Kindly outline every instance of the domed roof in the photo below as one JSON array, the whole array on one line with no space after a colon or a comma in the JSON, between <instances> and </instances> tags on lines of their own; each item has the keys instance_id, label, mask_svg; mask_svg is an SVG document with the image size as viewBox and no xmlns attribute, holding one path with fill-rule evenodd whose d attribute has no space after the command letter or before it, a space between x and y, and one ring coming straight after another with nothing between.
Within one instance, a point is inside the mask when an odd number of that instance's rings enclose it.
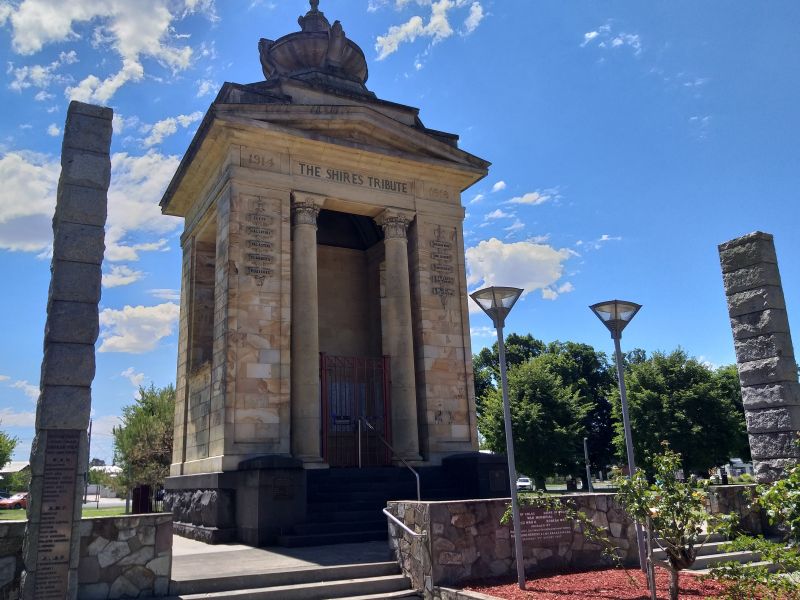
<instances>
[{"instance_id":1,"label":"domed roof","mask_svg":"<svg viewBox=\"0 0 800 600\"><path fill-rule=\"evenodd\" d=\"M331 25L324 15L318 8L319 0L310 0L311 10L298 19L302 31L289 34L274 41L262 38L259 43L259 52L264 76L268 81L283 76L305 78L304 75L322 72L327 75L348 80L362 86L368 78L368 69L364 54L358 45L346 37L340 22L336 21Z\"/></svg>"}]
</instances>

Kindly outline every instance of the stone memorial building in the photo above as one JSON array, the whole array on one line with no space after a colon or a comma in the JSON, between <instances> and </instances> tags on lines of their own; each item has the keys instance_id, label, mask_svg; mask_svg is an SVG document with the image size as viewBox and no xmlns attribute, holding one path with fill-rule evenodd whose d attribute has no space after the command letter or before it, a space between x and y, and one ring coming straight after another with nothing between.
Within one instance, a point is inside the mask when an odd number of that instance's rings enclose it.
<instances>
[{"instance_id":1,"label":"stone memorial building","mask_svg":"<svg viewBox=\"0 0 800 600\"><path fill-rule=\"evenodd\" d=\"M346 37L339 21L331 24L313 0L310 11L299 19L301 31L257 44L265 80L249 84L225 83L208 111L161 202L163 213L184 218L174 457L166 492L181 532L212 541L234 538L259 544L270 539L276 523L302 522L313 470L395 467L401 459L424 466L439 466L448 456L477 450L462 224L461 192L487 175L489 163L458 148L458 136L426 128L415 108L380 99L366 87L368 68L362 49Z\"/></svg>"}]
</instances>

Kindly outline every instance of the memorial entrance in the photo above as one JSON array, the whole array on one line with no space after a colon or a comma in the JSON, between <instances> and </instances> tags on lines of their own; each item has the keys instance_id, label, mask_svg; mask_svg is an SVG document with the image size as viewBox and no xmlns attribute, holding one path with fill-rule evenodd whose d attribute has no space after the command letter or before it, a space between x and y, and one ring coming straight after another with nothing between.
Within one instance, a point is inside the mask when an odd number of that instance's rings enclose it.
<instances>
[{"instance_id":1,"label":"memorial entrance","mask_svg":"<svg viewBox=\"0 0 800 600\"><path fill-rule=\"evenodd\" d=\"M262 543L268 523L302 521L312 484L311 470L390 469L403 462L434 468L453 455L478 452L464 260L462 191L486 176L489 163L458 148L457 136L424 127L418 109L379 99L366 85L368 70L362 50L346 37L339 21L331 24L313 1L310 12L299 19L301 31L258 44L264 81L248 84L225 83L206 115L161 202L163 213L185 218L174 453L167 495L181 532L210 540L237 539Z\"/></svg>"}]
</instances>

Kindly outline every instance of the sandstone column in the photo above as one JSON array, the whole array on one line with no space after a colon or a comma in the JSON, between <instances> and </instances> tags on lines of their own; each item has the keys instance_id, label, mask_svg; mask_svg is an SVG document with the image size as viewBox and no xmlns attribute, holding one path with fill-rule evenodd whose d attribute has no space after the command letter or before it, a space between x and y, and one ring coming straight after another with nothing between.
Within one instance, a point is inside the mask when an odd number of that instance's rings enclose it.
<instances>
[{"instance_id":1,"label":"sandstone column","mask_svg":"<svg viewBox=\"0 0 800 600\"><path fill-rule=\"evenodd\" d=\"M772 481L779 477L784 468L795 463L800 455L795 442L800 426L800 388L798 384L797 369L772 234L755 232L719 245L719 252L733 335L751 450L757 479L761 482Z\"/></svg>"},{"instance_id":2,"label":"sandstone column","mask_svg":"<svg viewBox=\"0 0 800 600\"><path fill-rule=\"evenodd\" d=\"M377 221L384 231L385 263L385 306L382 325L384 345L384 354L390 356L392 431L392 444L398 456L408 460L420 460L414 357L408 253L407 229L413 214L388 210L382 213Z\"/></svg>"},{"instance_id":3,"label":"sandstone column","mask_svg":"<svg viewBox=\"0 0 800 600\"><path fill-rule=\"evenodd\" d=\"M295 193L292 198L292 274L291 337L291 446L293 456L309 465L322 462L320 438L322 424L320 398L319 361L318 289L317 276L317 218L323 198L314 195Z\"/></svg>"},{"instance_id":4,"label":"sandstone column","mask_svg":"<svg viewBox=\"0 0 800 600\"><path fill-rule=\"evenodd\" d=\"M107 196L111 167L109 153L112 131L112 109L71 102L68 111L62 148L62 167L53 222L54 240L39 398L37 404L36 435L31 452L31 496L25 542L21 597L26 600L77 598L80 535L81 497L88 460L87 430L91 406L91 384L95 374L94 344L99 332L98 307L101 290L101 265L104 252L104 227L107 211Z\"/></svg>"}]
</instances>

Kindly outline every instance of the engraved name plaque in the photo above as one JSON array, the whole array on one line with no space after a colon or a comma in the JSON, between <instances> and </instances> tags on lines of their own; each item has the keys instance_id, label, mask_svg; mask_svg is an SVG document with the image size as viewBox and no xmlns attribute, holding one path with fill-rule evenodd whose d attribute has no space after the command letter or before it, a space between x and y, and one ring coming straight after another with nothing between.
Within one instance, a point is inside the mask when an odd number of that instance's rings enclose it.
<instances>
[{"instance_id":1,"label":"engraved name plaque","mask_svg":"<svg viewBox=\"0 0 800 600\"><path fill-rule=\"evenodd\" d=\"M41 515L36 576L35 595L36 599L63 599L68 577L70 545L72 533L72 517L75 506L75 492L80 435L80 430L48 430L45 451L45 459L41 500Z\"/></svg>"},{"instance_id":2,"label":"engraved name plaque","mask_svg":"<svg viewBox=\"0 0 800 600\"><path fill-rule=\"evenodd\" d=\"M572 522L567 519L563 511L555 511L534 507L520 507L520 516L521 534L523 542L541 546L552 546L571 541L573 533Z\"/></svg>"}]
</instances>

